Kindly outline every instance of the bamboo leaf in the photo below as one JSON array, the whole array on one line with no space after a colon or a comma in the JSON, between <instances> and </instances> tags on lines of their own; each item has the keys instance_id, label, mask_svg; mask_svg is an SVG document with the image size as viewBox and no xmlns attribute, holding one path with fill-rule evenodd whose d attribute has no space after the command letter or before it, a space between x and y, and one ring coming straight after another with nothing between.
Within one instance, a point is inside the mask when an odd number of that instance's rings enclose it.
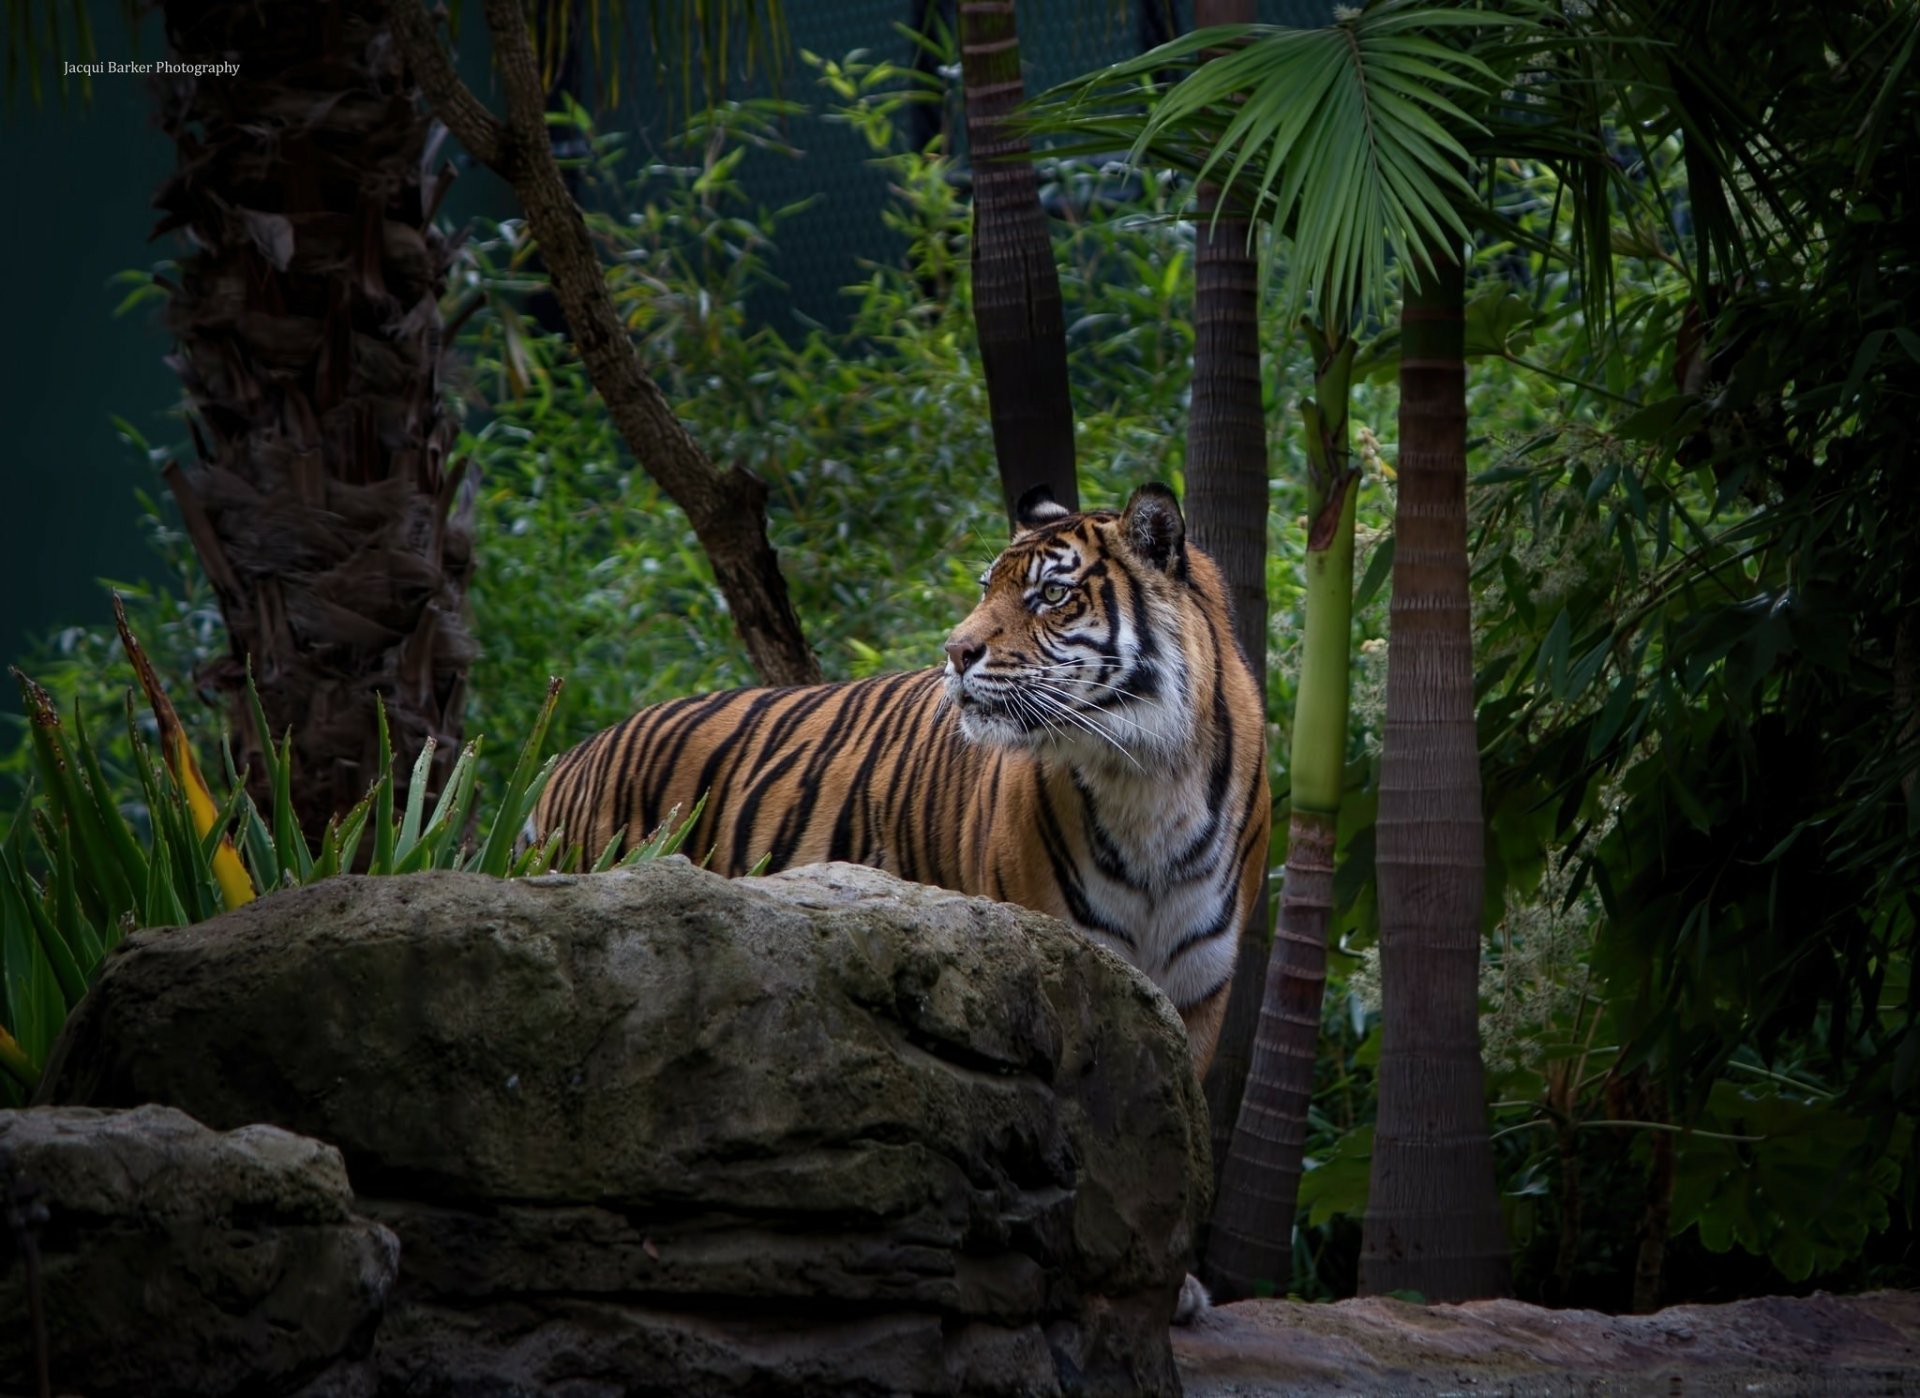
<instances>
[{"instance_id":1,"label":"bamboo leaf","mask_svg":"<svg viewBox=\"0 0 1920 1398\"><path fill-rule=\"evenodd\" d=\"M1391 575L1394 554L1395 538L1390 535L1378 543L1373 550L1353 602L1353 610L1358 611L1365 608L1380 592Z\"/></svg>"},{"instance_id":2,"label":"bamboo leaf","mask_svg":"<svg viewBox=\"0 0 1920 1398\"><path fill-rule=\"evenodd\" d=\"M1555 617L1541 646L1537 672L1546 683L1556 700L1566 698L1568 653L1570 642L1571 621L1568 611L1563 607Z\"/></svg>"}]
</instances>

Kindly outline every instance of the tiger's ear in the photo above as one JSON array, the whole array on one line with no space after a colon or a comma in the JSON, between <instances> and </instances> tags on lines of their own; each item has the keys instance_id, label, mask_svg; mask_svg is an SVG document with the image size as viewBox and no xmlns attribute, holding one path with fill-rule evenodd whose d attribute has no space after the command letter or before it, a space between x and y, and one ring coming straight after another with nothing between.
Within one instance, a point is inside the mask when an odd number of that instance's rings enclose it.
<instances>
[{"instance_id":1,"label":"tiger's ear","mask_svg":"<svg viewBox=\"0 0 1920 1398\"><path fill-rule=\"evenodd\" d=\"M1067 516L1071 512L1055 499L1049 487L1043 484L1031 487L1022 494L1015 506L1015 536L1038 528Z\"/></svg>"},{"instance_id":2,"label":"tiger's ear","mask_svg":"<svg viewBox=\"0 0 1920 1398\"><path fill-rule=\"evenodd\" d=\"M1121 519L1122 534L1130 550L1159 570L1183 581L1186 576L1185 525L1176 499L1169 487L1153 481L1135 490L1129 500Z\"/></svg>"}]
</instances>

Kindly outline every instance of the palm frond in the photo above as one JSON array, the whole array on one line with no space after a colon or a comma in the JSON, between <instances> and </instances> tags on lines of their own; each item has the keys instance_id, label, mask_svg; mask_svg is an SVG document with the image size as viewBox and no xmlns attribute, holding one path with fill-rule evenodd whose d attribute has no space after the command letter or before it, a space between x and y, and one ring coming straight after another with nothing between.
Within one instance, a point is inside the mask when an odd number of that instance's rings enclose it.
<instances>
[{"instance_id":1,"label":"palm frond","mask_svg":"<svg viewBox=\"0 0 1920 1398\"><path fill-rule=\"evenodd\" d=\"M1504 77L1474 51L1491 37L1534 25L1531 4L1500 11L1443 8L1410 0L1383 0L1321 29L1237 25L1198 32L1047 94L1033 124L1087 141L1130 137L1129 160L1152 159L1226 186L1240 205L1292 237L1292 294L1297 303L1311 289L1332 319L1380 308L1391 262L1419 277L1428 263L1423 249L1469 238L1462 209L1476 205L1470 144L1487 134L1482 116L1504 88ZM1163 87L1156 74L1177 74L1179 81Z\"/></svg>"}]
</instances>

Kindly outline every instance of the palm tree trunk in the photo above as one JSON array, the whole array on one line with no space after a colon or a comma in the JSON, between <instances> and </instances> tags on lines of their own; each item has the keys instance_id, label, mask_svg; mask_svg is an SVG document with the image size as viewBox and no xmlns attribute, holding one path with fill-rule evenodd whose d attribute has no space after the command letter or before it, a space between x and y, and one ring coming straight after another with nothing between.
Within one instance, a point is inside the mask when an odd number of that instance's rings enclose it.
<instances>
[{"instance_id":1,"label":"palm tree trunk","mask_svg":"<svg viewBox=\"0 0 1920 1398\"><path fill-rule=\"evenodd\" d=\"M1219 216L1220 189L1210 185L1200 189L1195 267L1195 345L1186 462L1186 512L1191 535L1220 565L1232 600L1235 636L1255 676L1259 694L1266 694L1266 635L1267 471L1259 338L1259 271L1249 250L1246 219ZM1250 1063L1268 955L1268 907L1264 888L1251 921L1241 930L1233 989L1206 1083L1216 1173L1224 1167ZM1254 21L1253 0L1196 0L1195 28ZM1143 38L1163 12L1149 0L1140 10Z\"/></svg>"},{"instance_id":2,"label":"palm tree trunk","mask_svg":"<svg viewBox=\"0 0 1920 1398\"><path fill-rule=\"evenodd\" d=\"M1484 827L1474 710L1465 498L1465 402L1463 272L1457 260L1440 253L1438 267L1407 292L1403 314L1400 429L1401 444L1385 722L1376 838L1383 1014L1378 1111L1359 1275L1363 1295L1411 1289L1434 1302L1503 1295L1510 1286L1507 1239L1493 1171L1477 1030L1484 867Z\"/></svg>"},{"instance_id":3,"label":"palm tree trunk","mask_svg":"<svg viewBox=\"0 0 1920 1398\"><path fill-rule=\"evenodd\" d=\"M375 700L385 699L402 778L429 736L439 741L431 782L437 788L459 745L466 674L474 654L464 610L472 559L470 486L447 456L456 430L442 403L440 298L449 252L432 219L448 177L425 178L430 123L391 38L385 0L238 5L222 0L165 0L168 55L178 62L237 60L239 76L159 79L160 123L178 145L178 166L155 200L165 213L155 233L182 228L192 241L168 290L175 365L193 409L200 462L167 472L194 546L214 586L229 633L232 653L202 678L228 696L234 729L258 787L266 771L243 692L249 663L274 735L292 730L297 818L310 837L365 794L377 768Z\"/></svg>"},{"instance_id":4,"label":"palm tree trunk","mask_svg":"<svg viewBox=\"0 0 1920 1398\"><path fill-rule=\"evenodd\" d=\"M1207 1246L1205 1278L1219 1300L1252 1296L1260 1280L1283 1285L1290 1271L1291 1240L1320 1029L1328 932L1333 909L1334 855L1345 768L1357 473L1349 464L1347 441L1349 389L1355 345L1342 335L1336 343L1309 327L1316 363L1316 398L1304 405L1309 455L1306 614L1290 763L1290 827L1283 900L1273 953L1269 959L1247 1083L1227 1150Z\"/></svg>"},{"instance_id":5,"label":"palm tree trunk","mask_svg":"<svg viewBox=\"0 0 1920 1398\"><path fill-rule=\"evenodd\" d=\"M1221 191L1210 185L1200 189L1195 268L1194 356L1186 467L1186 514L1193 539L1221 566L1233 604L1235 635L1265 694L1267 510L1268 484L1258 319L1259 276L1249 245L1247 219L1219 213ZM1195 27L1254 22L1254 0L1196 0Z\"/></svg>"},{"instance_id":6,"label":"palm tree trunk","mask_svg":"<svg viewBox=\"0 0 1920 1398\"><path fill-rule=\"evenodd\" d=\"M1006 118L1024 97L1014 0L960 0L959 17L967 132L973 179L972 295L1002 489L1010 521L1022 493L1042 485L1066 508L1077 509L1073 413L1066 366L1064 318L1056 264L1026 137L1010 128Z\"/></svg>"}]
</instances>

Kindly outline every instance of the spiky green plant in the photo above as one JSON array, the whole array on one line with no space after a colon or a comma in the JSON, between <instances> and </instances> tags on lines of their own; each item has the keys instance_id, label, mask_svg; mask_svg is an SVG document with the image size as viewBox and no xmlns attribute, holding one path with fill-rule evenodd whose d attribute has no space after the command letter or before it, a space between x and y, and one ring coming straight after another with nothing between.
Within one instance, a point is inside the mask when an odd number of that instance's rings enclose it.
<instances>
[{"instance_id":1,"label":"spiky green plant","mask_svg":"<svg viewBox=\"0 0 1920 1398\"><path fill-rule=\"evenodd\" d=\"M539 845L522 846L518 839L558 760L540 756L561 686L555 679L491 815L477 812L475 774L481 739L467 742L429 809L430 747L417 757L403 803L396 801L396 776L384 709L378 710L378 774L369 791L311 844L298 823L291 738L268 745L265 755L271 810L260 810L226 750L219 783L205 783L171 745L163 762L143 737L132 690L127 693L126 722L139 791L125 802L105 774L77 703L68 730L48 692L15 669L30 721L36 779L0 841L0 1103L18 1105L33 1090L58 1033L107 953L134 929L185 926L276 889L303 885L346 871L386 876L445 868L509 878L584 867L584 851L557 830ZM618 860L611 844L590 866L600 871L678 852L699 812L681 822L676 811L651 837ZM246 885L222 880L221 860L236 853Z\"/></svg>"}]
</instances>

